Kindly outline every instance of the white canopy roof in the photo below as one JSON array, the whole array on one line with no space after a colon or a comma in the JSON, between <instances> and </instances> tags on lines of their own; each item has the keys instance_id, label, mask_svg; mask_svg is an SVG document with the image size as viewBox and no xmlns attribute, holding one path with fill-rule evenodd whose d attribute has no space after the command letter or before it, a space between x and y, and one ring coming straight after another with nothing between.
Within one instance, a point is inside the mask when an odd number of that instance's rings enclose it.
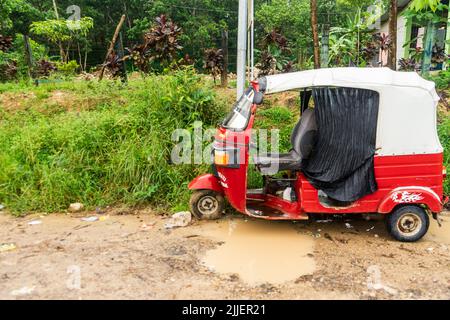
<instances>
[{"instance_id":1,"label":"white canopy roof","mask_svg":"<svg viewBox=\"0 0 450 320\"><path fill-rule=\"evenodd\" d=\"M332 68L311 70L274 75L265 77L266 81L265 94L318 86L334 86L360 88L377 91L380 95L377 135L377 147L379 155L401 155L410 154L441 153L443 149L438 138L436 124L436 109L439 98L436 92L434 82L425 80L414 72L398 72L385 68Z\"/></svg>"}]
</instances>

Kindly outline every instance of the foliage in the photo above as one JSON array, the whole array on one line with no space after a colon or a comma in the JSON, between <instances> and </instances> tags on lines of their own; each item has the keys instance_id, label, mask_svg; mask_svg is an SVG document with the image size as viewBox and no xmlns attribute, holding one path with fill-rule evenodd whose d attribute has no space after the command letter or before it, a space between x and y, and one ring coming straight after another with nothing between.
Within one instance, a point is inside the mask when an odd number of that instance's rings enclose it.
<instances>
[{"instance_id":1,"label":"foliage","mask_svg":"<svg viewBox=\"0 0 450 320\"><path fill-rule=\"evenodd\" d=\"M388 50L391 45L391 41L389 35L386 34L376 33L372 35L372 39L366 45L362 50L362 55L364 58L366 63L370 63L375 58L379 55L380 51L385 52Z\"/></svg>"},{"instance_id":2,"label":"foliage","mask_svg":"<svg viewBox=\"0 0 450 320\"><path fill-rule=\"evenodd\" d=\"M116 77L120 76L121 73L123 68L123 59L118 56L115 52L111 52L106 61L105 66L110 72L112 76L112 77L116 78Z\"/></svg>"},{"instance_id":3,"label":"foliage","mask_svg":"<svg viewBox=\"0 0 450 320\"><path fill-rule=\"evenodd\" d=\"M12 37L8 36L3 36L5 35L0 34L0 51L6 52L7 51L12 47Z\"/></svg>"},{"instance_id":4,"label":"foliage","mask_svg":"<svg viewBox=\"0 0 450 320\"><path fill-rule=\"evenodd\" d=\"M37 61L35 65L35 67L33 71L34 77L41 78L49 77L51 73L57 70L56 66L53 62L45 60L46 59L42 59L38 61Z\"/></svg>"},{"instance_id":5,"label":"foliage","mask_svg":"<svg viewBox=\"0 0 450 320\"><path fill-rule=\"evenodd\" d=\"M363 19L363 14L359 9L354 16L348 15L345 24L342 26L330 28L330 45L329 64L333 64L339 66L365 66L368 62L363 58L367 57L368 52L364 52L363 43L368 43L377 40L372 38L370 29L367 20ZM378 39L376 46L380 47L380 39Z\"/></svg>"},{"instance_id":6,"label":"foliage","mask_svg":"<svg viewBox=\"0 0 450 320\"><path fill-rule=\"evenodd\" d=\"M412 0L410 4L410 8L416 11L419 11L430 8L433 12L437 10L438 6L441 1L439 0Z\"/></svg>"},{"instance_id":7,"label":"foliage","mask_svg":"<svg viewBox=\"0 0 450 320\"><path fill-rule=\"evenodd\" d=\"M442 22L446 22L447 16L443 14L448 9L448 5L443 4L440 0L414 0L402 13L406 20L415 24L423 26L430 22L435 23Z\"/></svg>"},{"instance_id":8,"label":"foliage","mask_svg":"<svg viewBox=\"0 0 450 320\"><path fill-rule=\"evenodd\" d=\"M212 48L210 49L206 49L205 52L204 60L204 64L203 68L209 72L213 77L214 81L215 84L216 81L216 77L220 76L223 70L224 66L224 58L223 54L222 49Z\"/></svg>"},{"instance_id":9,"label":"foliage","mask_svg":"<svg viewBox=\"0 0 450 320\"><path fill-rule=\"evenodd\" d=\"M444 116L441 123L439 124L438 129L439 138L442 145L444 149L444 165L447 169L450 168L450 117L446 116ZM446 180L444 180L444 194L446 195L450 195L450 177L448 174Z\"/></svg>"},{"instance_id":10,"label":"foliage","mask_svg":"<svg viewBox=\"0 0 450 320\"><path fill-rule=\"evenodd\" d=\"M440 71L437 75L429 75L427 78L430 80L435 82L436 86L436 88L441 90L450 89L450 70L442 70L444 71Z\"/></svg>"},{"instance_id":11,"label":"foliage","mask_svg":"<svg viewBox=\"0 0 450 320\"><path fill-rule=\"evenodd\" d=\"M67 41L71 40L76 33L80 34L85 35L93 28L94 24L93 19L89 17L82 17L79 21L53 20L37 21L33 22L31 26L31 30L34 34L45 37L56 44L59 41Z\"/></svg>"},{"instance_id":12,"label":"foliage","mask_svg":"<svg viewBox=\"0 0 450 320\"><path fill-rule=\"evenodd\" d=\"M310 17L309 4L309 0L294 0L290 1L284 0L274 0L263 4L255 11L255 18L259 23L261 25L260 38L271 34L275 29L277 33L284 35L285 38L291 40L291 46L297 50L301 50L310 45L311 37Z\"/></svg>"},{"instance_id":13,"label":"foliage","mask_svg":"<svg viewBox=\"0 0 450 320\"><path fill-rule=\"evenodd\" d=\"M288 42L286 38L281 34L274 29L270 32L265 35L262 41L262 45L263 47L276 46L281 49L281 50L286 52L290 52L290 50L288 46Z\"/></svg>"},{"instance_id":14,"label":"foliage","mask_svg":"<svg viewBox=\"0 0 450 320\"><path fill-rule=\"evenodd\" d=\"M179 43L179 37L181 34L181 28L176 25L173 21L167 19L166 15L161 15L155 19L156 23L144 36L145 41L150 49L152 58L161 62L161 63L166 65L176 58L178 51L182 49L182 47Z\"/></svg>"},{"instance_id":15,"label":"foliage","mask_svg":"<svg viewBox=\"0 0 450 320\"><path fill-rule=\"evenodd\" d=\"M418 71L420 68L420 63L416 62L417 61L413 58L403 58L399 59L399 70L402 71Z\"/></svg>"},{"instance_id":16,"label":"foliage","mask_svg":"<svg viewBox=\"0 0 450 320\"><path fill-rule=\"evenodd\" d=\"M293 61L289 61L291 51L288 46L288 42L286 38L281 34L275 30L272 30L264 36L261 42L261 45L263 49L262 51L257 50L256 53L259 53L259 57L258 61L256 65L259 71L259 76L274 74L280 71L284 71L288 72L294 69Z\"/></svg>"},{"instance_id":17,"label":"foliage","mask_svg":"<svg viewBox=\"0 0 450 320\"><path fill-rule=\"evenodd\" d=\"M24 0L0 0L0 33L4 30L9 30L15 33L21 33L28 34L31 22L39 19L43 16L42 12L35 7L30 1Z\"/></svg>"},{"instance_id":18,"label":"foliage","mask_svg":"<svg viewBox=\"0 0 450 320\"><path fill-rule=\"evenodd\" d=\"M189 67L163 76L151 75L143 79L131 79L126 88L108 80L93 84L89 82L67 82L48 84L37 87L0 85L0 93L6 89L13 93L33 92L36 98L30 100L26 112L18 109L11 113L1 109L0 144L0 202L13 212L22 213L36 210L49 212L65 210L72 202L82 202L90 208L123 203L128 205L143 204L173 208L187 205L189 196L187 184L191 179L207 170L207 166L179 165L170 165L168 161L174 142L171 136L175 128L192 128L193 121L202 121L205 127L213 127L224 114L223 105L216 102L210 86ZM50 99L55 90L67 96L67 101L56 104ZM73 112L65 110L66 106L79 111Z\"/></svg>"},{"instance_id":19,"label":"foliage","mask_svg":"<svg viewBox=\"0 0 450 320\"><path fill-rule=\"evenodd\" d=\"M4 68L4 70L8 70L12 71L15 69L13 73L15 74L14 78L18 77L21 78L27 76L28 68L27 64L25 60L24 49L24 42L22 34L16 34L13 38L12 46L8 52L4 52L0 51L0 68ZM45 47L37 42L30 39L30 43L32 54L32 60L37 61L41 59L46 58L47 52Z\"/></svg>"},{"instance_id":20,"label":"foliage","mask_svg":"<svg viewBox=\"0 0 450 320\"><path fill-rule=\"evenodd\" d=\"M59 74L66 76L71 76L75 75L77 71L80 67L78 63L74 60L70 60L70 61L66 63L62 62L56 62L56 68Z\"/></svg>"},{"instance_id":21,"label":"foliage","mask_svg":"<svg viewBox=\"0 0 450 320\"><path fill-rule=\"evenodd\" d=\"M445 52L445 48L443 47L441 47L436 44L435 44L432 49L432 63L437 63L437 64L445 62L449 57Z\"/></svg>"},{"instance_id":22,"label":"foliage","mask_svg":"<svg viewBox=\"0 0 450 320\"><path fill-rule=\"evenodd\" d=\"M15 61L7 61L1 64L0 65L0 82L9 81L13 80L17 78L17 70L18 72L17 66L17 62Z\"/></svg>"},{"instance_id":23,"label":"foliage","mask_svg":"<svg viewBox=\"0 0 450 320\"><path fill-rule=\"evenodd\" d=\"M62 20L50 19L43 21L36 21L32 23L30 29L33 34L44 37L54 44L58 44L62 55L61 60L64 62L68 62L69 58L69 54L68 52L73 43L78 43L78 53L81 55L79 44L87 37L88 33L94 26L94 20L90 17L82 17L79 21L67 20Z\"/></svg>"},{"instance_id":24,"label":"foliage","mask_svg":"<svg viewBox=\"0 0 450 320\"><path fill-rule=\"evenodd\" d=\"M176 25L173 21L166 19L168 18L164 15L155 18L155 23L151 29L144 34L144 41L142 44L136 45L130 49L126 49L129 53L125 59L131 59L137 68L147 73L149 71L152 63L159 63L158 64L166 67L177 58L177 54L182 48L178 41L181 34L181 28Z\"/></svg>"}]
</instances>

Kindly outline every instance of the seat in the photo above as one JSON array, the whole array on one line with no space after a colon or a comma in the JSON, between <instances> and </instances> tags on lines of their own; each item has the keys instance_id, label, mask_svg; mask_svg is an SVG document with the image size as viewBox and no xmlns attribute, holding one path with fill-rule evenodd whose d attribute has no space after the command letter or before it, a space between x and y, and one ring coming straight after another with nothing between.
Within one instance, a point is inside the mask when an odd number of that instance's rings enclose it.
<instances>
[{"instance_id":1,"label":"seat","mask_svg":"<svg viewBox=\"0 0 450 320\"><path fill-rule=\"evenodd\" d=\"M268 153L270 154L255 157L255 163L257 167L263 175L273 175L280 171L290 170L297 171L301 169L303 160L308 159L313 149L316 140L317 130L314 109L308 108L303 113L299 121L294 128L291 135L291 141L292 149L287 153L278 154L276 153Z\"/></svg>"}]
</instances>

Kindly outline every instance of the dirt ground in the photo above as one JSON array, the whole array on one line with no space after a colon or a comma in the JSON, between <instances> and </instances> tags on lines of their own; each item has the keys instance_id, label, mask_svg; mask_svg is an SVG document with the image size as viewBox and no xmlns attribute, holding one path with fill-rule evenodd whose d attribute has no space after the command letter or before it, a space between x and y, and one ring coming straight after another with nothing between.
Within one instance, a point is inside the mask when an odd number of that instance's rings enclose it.
<instances>
[{"instance_id":1,"label":"dirt ground","mask_svg":"<svg viewBox=\"0 0 450 320\"><path fill-rule=\"evenodd\" d=\"M438 229L436 221L431 220L432 227L426 237L417 243L402 243L394 241L386 232L382 221L348 220L340 219L316 222L275 222L257 221L238 215L228 216L219 221L193 221L187 228L165 229L166 218L145 210L125 214L118 209L100 213L37 215L15 218L6 213L0 213L0 282L0 299L450 299L450 261L449 212L444 213L445 229ZM233 242L239 246L228 247L228 266L237 265L255 252L261 255L253 272L272 272L276 281L251 283L237 273L218 272L205 263L205 257L227 246L228 238L214 237L214 230L228 230L237 224L251 227L246 237ZM292 267L284 259L292 256L292 262L299 253L296 248L302 248L302 240L309 243L302 261L311 268L298 267L299 274L288 280L275 276L292 274ZM92 222L81 221L81 217L96 215L100 220ZM290 235L283 243L283 230ZM271 267L265 268L264 259ZM297 234L300 238L299 242L294 241Z\"/></svg>"}]
</instances>

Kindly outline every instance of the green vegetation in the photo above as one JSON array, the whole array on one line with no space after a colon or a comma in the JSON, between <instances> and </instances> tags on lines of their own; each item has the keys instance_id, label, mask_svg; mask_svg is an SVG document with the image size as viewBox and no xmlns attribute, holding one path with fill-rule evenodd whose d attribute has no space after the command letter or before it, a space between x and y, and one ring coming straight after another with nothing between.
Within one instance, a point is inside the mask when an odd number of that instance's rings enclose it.
<instances>
[{"instance_id":1,"label":"green vegetation","mask_svg":"<svg viewBox=\"0 0 450 320\"><path fill-rule=\"evenodd\" d=\"M444 182L444 194L450 195L450 174L449 176L450 170L450 118L448 115L442 117L442 122L438 125L438 130L440 141L444 149L444 165L447 169L448 176Z\"/></svg>"},{"instance_id":2,"label":"green vegetation","mask_svg":"<svg viewBox=\"0 0 450 320\"><path fill-rule=\"evenodd\" d=\"M6 205L10 210L19 214L34 210L43 211L56 211L66 209L70 203L80 201L91 207L121 203L132 205L142 203L171 208L180 208L188 203L187 183L206 168L204 167L168 164L172 147L171 134L175 128L190 128L195 120L203 121L205 125L214 126L223 115L223 107L215 102L214 93L192 69L185 69L170 75L149 77L130 81L127 87L115 82L93 83L89 82L55 83L33 88L23 85L12 88L8 84L0 86L0 91L16 96L25 95L29 96L22 108L16 105L8 106L8 101L3 100L4 107L0 111L0 202ZM56 104L51 100L60 99Z\"/></svg>"}]
</instances>

